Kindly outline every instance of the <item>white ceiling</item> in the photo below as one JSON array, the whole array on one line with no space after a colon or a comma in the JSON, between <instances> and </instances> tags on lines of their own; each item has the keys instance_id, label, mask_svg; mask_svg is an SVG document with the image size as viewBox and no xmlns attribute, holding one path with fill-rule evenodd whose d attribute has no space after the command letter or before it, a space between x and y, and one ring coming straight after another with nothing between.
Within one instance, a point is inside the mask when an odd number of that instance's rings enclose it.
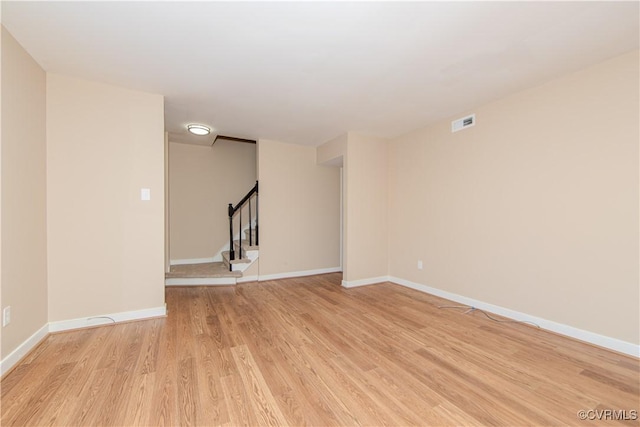
<instances>
[{"instance_id":1,"label":"white ceiling","mask_svg":"<svg viewBox=\"0 0 640 427\"><path fill-rule=\"evenodd\" d=\"M187 136L184 125L194 122L210 125L218 134L258 139L263 138L314 146L350 130L386 137L394 137L446 117L460 114L484 103L639 47L639 2L179 2L16 2L3 0L1 22L45 70L165 95L165 124L174 142L211 143L212 138Z\"/></svg>"}]
</instances>

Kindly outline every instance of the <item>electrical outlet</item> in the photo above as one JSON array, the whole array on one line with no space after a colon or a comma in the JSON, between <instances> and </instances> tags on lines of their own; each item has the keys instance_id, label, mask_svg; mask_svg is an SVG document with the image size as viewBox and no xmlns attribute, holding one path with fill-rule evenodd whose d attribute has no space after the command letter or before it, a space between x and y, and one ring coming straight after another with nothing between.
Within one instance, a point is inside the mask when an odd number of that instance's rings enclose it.
<instances>
[{"instance_id":1,"label":"electrical outlet","mask_svg":"<svg viewBox=\"0 0 640 427\"><path fill-rule=\"evenodd\" d=\"M8 306L3 309L3 319L2 323L3 327L8 325L10 323L11 317L11 308L12 307Z\"/></svg>"},{"instance_id":2,"label":"electrical outlet","mask_svg":"<svg viewBox=\"0 0 640 427\"><path fill-rule=\"evenodd\" d=\"M417 268L420 270L424 269L423 268L423 262L422 260L418 260L417 263Z\"/></svg>"}]
</instances>

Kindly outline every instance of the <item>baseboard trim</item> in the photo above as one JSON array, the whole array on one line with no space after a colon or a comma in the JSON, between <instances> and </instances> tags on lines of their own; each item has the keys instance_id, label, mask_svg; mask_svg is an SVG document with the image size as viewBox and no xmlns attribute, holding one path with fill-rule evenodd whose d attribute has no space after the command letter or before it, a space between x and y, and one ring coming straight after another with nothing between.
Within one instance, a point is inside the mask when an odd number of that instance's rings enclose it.
<instances>
[{"instance_id":1,"label":"baseboard trim","mask_svg":"<svg viewBox=\"0 0 640 427\"><path fill-rule=\"evenodd\" d=\"M245 276L237 278L237 283L243 283L250 282L254 282L259 280L259 276L257 275L254 275L250 276Z\"/></svg>"},{"instance_id":2,"label":"baseboard trim","mask_svg":"<svg viewBox=\"0 0 640 427\"><path fill-rule=\"evenodd\" d=\"M0 376L2 376L10 370L26 355L51 333L103 325L128 321L141 320L166 316L167 311L165 306L133 311L116 313L47 323L10 353L10 354L0 361Z\"/></svg>"},{"instance_id":3,"label":"baseboard trim","mask_svg":"<svg viewBox=\"0 0 640 427\"><path fill-rule=\"evenodd\" d=\"M277 279L290 278L300 277L339 272L343 270L339 267L311 270L291 272L282 273L266 275L260 275L258 278L259 281L277 280Z\"/></svg>"},{"instance_id":4,"label":"baseboard trim","mask_svg":"<svg viewBox=\"0 0 640 427\"><path fill-rule=\"evenodd\" d=\"M543 329L550 331L582 341L632 356L640 359L640 345L638 345L617 339L556 322L481 301L459 295L428 286L416 283L403 279L392 276L388 278L390 282L416 290L487 311L515 320L532 322L538 325Z\"/></svg>"},{"instance_id":5,"label":"baseboard trim","mask_svg":"<svg viewBox=\"0 0 640 427\"><path fill-rule=\"evenodd\" d=\"M10 370L25 356L43 340L49 334L49 324L43 326L8 355L0 361L0 376L2 376Z\"/></svg>"},{"instance_id":6,"label":"baseboard trim","mask_svg":"<svg viewBox=\"0 0 640 427\"><path fill-rule=\"evenodd\" d=\"M347 281L343 280L341 285L346 288L351 288L370 285L377 284L389 281L389 276L381 276L377 277L355 280L351 281Z\"/></svg>"},{"instance_id":7,"label":"baseboard trim","mask_svg":"<svg viewBox=\"0 0 640 427\"><path fill-rule=\"evenodd\" d=\"M49 323L49 332L58 332L70 330L110 324L136 320L143 320L153 318L166 316L166 306L152 308L132 311L107 314L86 317L74 319L59 321Z\"/></svg>"},{"instance_id":8,"label":"baseboard trim","mask_svg":"<svg viewBox=\"0 0 640 427\"><path fill-rule=\"evenodd\" d=\"M174 259L170 260L170 265L175 265L196 264L209 263L219 261L221 261L221 256L220 259L216 260L216 257L209 257L208 258L204 258L182 259Z\"/></svg>"},{"instance_id":9,"label":"baseboard trim","mask_svg":"<svg viewBox=\"0 0 640 427\"><path fill-rule=\"evenodd\" d=\"M165 286L221 286L234 285L238 282L236 277L222 277L220 278L173 278L165 279Z\"/></svg>"}]
</instances>

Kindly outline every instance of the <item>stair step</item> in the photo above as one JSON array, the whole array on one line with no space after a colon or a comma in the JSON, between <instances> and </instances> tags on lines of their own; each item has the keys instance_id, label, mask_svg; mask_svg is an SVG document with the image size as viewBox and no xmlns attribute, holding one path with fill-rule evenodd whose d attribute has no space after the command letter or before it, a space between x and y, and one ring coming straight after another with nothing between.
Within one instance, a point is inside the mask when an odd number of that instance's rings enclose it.
<instances>
[{"instance_id":1,"label":"stair step","mask_svg":"<svg viewBox=\"0 0 640 427\"><path fill-rule=\"evenodd\" d=\"M229 251L226 251L222 252L223 261L228 267L229 263L234 264L249 263L252 261L248 258L240 258L242 259L237 258L231 261L230 261L229 257L230 259ZM237 252L236 255L237 257Z\"/></svg>"},{"instance_id":2,"label":"stair step","mask_svg":"<svg viewBox=\"0 0 640 427\"><path fill-rule=\"evenodd\" d=\"M242 247L243 251L252 250L259 250L259 246L255 245L249 245L249 240L244 240L243 238L242 243ZM236 252L238 250L239 246L239 242L238 240L234 240L234 244L236 248ZM255 243L255 242L256 241L252 242Z\"/></svg>"},{"instance_id":3,"label":"stair step","mask_svg":"<svg viewBox=\"0 0 640 427\"><path fill-rule=\"evenodd\" d=\"M242 277L242 273L237 271L229 271L228 265L226 266L221 262L214 262L210 263L175 265L171 266L170 272L164 274L166 279L185 278L220 278L231 277L235 278Z\"/></svg>"},{"instance_id":4,"label":"stair step","mask_svg":"<svg viewBox=\"0 0 640 427\"><path fill-rule=\"evenodd\" d=\"M251 233L253 242L257 241L256 240L256 231L255 227L251 229ZM244 231L245 238L248 242L250 234L250 230L249 229L247 229L245 230Z\"/></svg>"}]
</instances>

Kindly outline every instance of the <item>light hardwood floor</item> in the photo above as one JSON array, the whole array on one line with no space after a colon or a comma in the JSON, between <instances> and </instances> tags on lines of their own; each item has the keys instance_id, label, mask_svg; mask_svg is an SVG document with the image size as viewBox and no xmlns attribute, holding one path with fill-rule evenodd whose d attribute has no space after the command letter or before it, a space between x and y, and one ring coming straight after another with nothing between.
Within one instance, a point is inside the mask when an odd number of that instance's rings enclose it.
<instances>
[{"instance_id":1,"label":"light hardwood floor","mask_svg":"<svg viewBox=\"0 0 640 427\"><path fill-rule=\"evenodd\" d=\"M638 425L639 421L579 421L578 410L625 410L628 419L639 409L639 361L521 324L496 323L477 313L463 314L464 310L436 308L448 301L388 283L348 290L340 287L340 273L318 276L239 285L235 287L198 287L168 288L166 292L169 313L167 318L119 324L51 335L2 380L2 426L79 425L119 426L200 425L428 425L435 426L456 425ZM589 412L592 418L604 412Z\"/></svg>"}]
</instances>

